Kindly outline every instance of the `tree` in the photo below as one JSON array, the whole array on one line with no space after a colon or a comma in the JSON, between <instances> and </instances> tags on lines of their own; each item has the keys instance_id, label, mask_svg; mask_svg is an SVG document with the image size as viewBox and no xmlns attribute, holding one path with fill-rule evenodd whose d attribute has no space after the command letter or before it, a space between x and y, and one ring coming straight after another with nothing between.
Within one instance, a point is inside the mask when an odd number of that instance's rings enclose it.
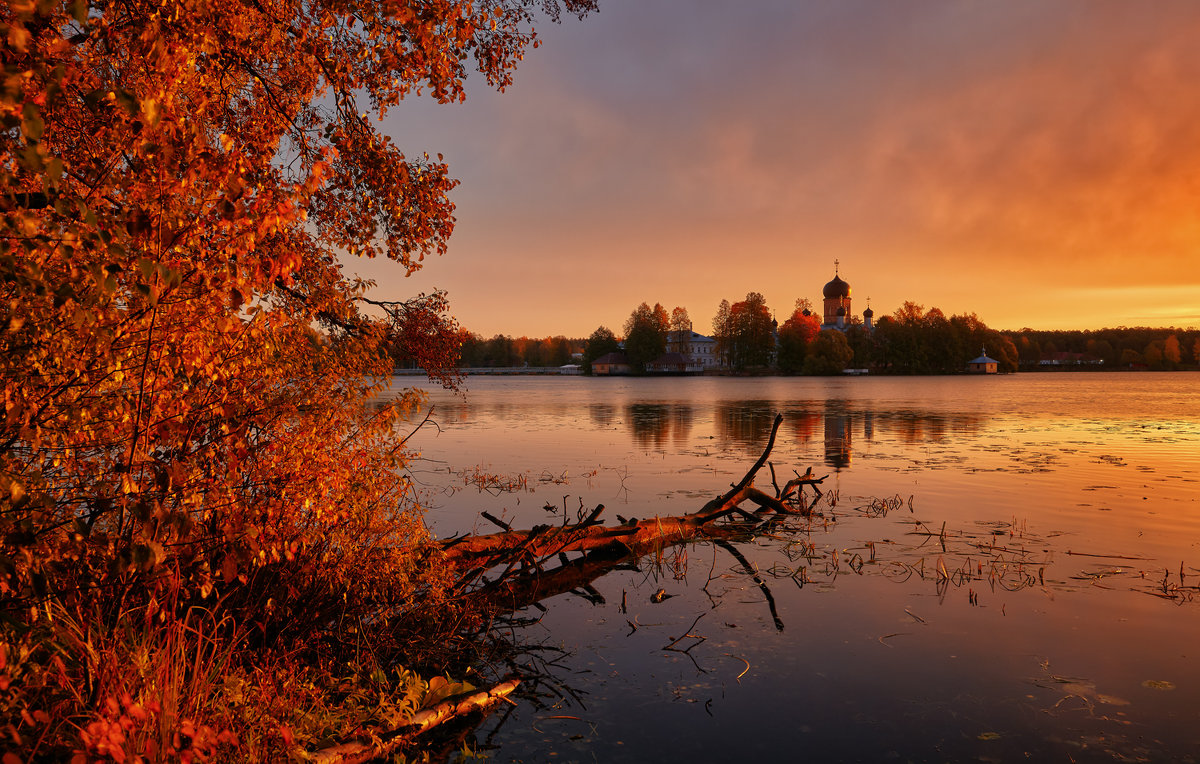
<instances>
[{"instance_id":1,"label":"tree","mask_svg":"<svg viewBox=\"0 0 1200 764\"><path fill-rule=\"evenodd\" d=\"M809 345L820 331L819 319L810 312L805 314L806 306L802 307L798 299L796 310L779 328L779 347L777 365L780 370L787 373L797 373L802 371Z\"/></svg>"},{"instance_id":2,"label":"tree","mask_svg":"<svg viewBox=\"0 0 1200 764\"><path fill-rule=\"evenodd\" d=\"M1093 338L1088 340L1086 346L1086 353L1101 361L1107 366L1112 366L1116 364L1117 360L1117 354L1110 342L1106 340Z\"/></svg>"},{"instance_id":3,"label":"tree","mask_svg":"<svg viewBox=\"0 0 1200 764\"><path fill-rule=\"evenodd\" d=\"M727 367L731 366L731 347L734 332L731 314L731 306L728 300L723 299L719 305L717 313L712 322L713 330L713 337L715 341L714 353L718 362L722 366Z\"/></svg>"},{"instance_id":4,"label":"tree","mask_svg":"<svg viewBox=\"0 0 1200 764\"><path fill-rule=\"evenodd\" d=\"M16 757L68 758L76 748L92 757L208 757L235 730L250 758L262 757L279 724L290 725L300 745L319 733L303 715L236 714L225 692L267 664L279 668L277 691L304 686L345 694L322 667L355 664L367 675L396 666L410 640L400 624L442 603L436 558L421 551L426 538L395 431L419 395L404 394L391 406L368 405L401 357L452 385L460 335L441 293L382 303L339 269L340 256L388 257L411 275L426 256L442 254L453 227L452 180L442 158L406 157L368 119L366 103L380 115L422 91L443 102L461 100L471 58L487 82L503 89L532 37L530 1L391 3L110 2L7 3L3 8L5 82L0 99L0 353L7 415L0 436L0 637L26 657L4 705ZM222 655L223 686L170 662L184 655ZM537 6L583 13L592 0L549 0ZM277 709L303 708L317 696L277 698ZM167 692L156 678L182 681Z\"/></svg>"},{"instance_id":5,"label":"tree","mask_svg":"<svg viewBox=\"0 0 1200 764\"><path fill-rule=\"evenodd\" d=\"M923 306L912 302L906 302L892 314L888 321L881 320L875 330L875 337L881 352L892 370L901 373L925 373L928 369L927 349L922 339L922 330L925 324Z\"/></svg>"},{"instance_id":6,"label":"tree","mask_svg":"<svg viewBox=\"0 0 1200 764\"><path fill-rule=\"evenodd\" d=\"M682 355L690 361L690 352L692 329L692 323L685 307L675 307L672 312L670 320L670 340L668 344L668 350Z\"/></svg>"},{"instance_id":7,"label":"tree","mask_svg":"<svg viewBox=\"0 0 1200 764\"><path fill-rule=\"evenodd\" d=\"M613 332L605 326L599 326L590 336L586 342L583 360L583 371L587 374L591 374L591 365L593 361L609 353L619 351L620 345Z\"/></svg>"},{"instance_id":8,"label":"tree","mask_svg":"<svg viewBox=\"0 0 1200 764\"><path fill-rule=\"evenodd\" d=\"M832 375L841 373L854 355L843 333L835 329L827 329L819 332L817 336L812 343L804 367L805 373L817 375Z\"/></svg>"},{"instance_id":9,"label":"tree","mask_svg":"<svg viewBox=\"0 0 1200 764\"><path fill-rule=\"evenodd\" d=\"M669 330L669 318L660 303L651 308L647 303L643 303L631 313L625 324L625 351L631 366L638 372L644 372L647 364L659 357L665 352Z\"/></svg>"},{"instance_id":10,"label":"tree","mask_svg":"<svg viewBox=\"0 0 1200 764\"><path fill-rule=\"evenodd\" d=\"M1144 362L1148 367L1154 370L1162 370L1164 367L1165 356L1164 347L1165 343L1161 340L1155 340L1147 345L1142 354Z\"/></svg>"},{"instance_id":11,"label":"tree","mask_svg":"<svg viewBox=\"0 0 1200 764\"><path fill-rule=\"evenodd\" d=\"M1178 337L1174 334L1170 334L1163 342L1163 358L1170 368L1174 368L1181 362L1182 358Z\"/></svg>"},{"instance_id":12,"label":"tree","mask_svg":"<svg viewBox=\"0 0 1200 764\"><path fill-rule=\"evenodd\" d=\"M855 368L868 369L875 364L874 343L872 333L865 328L862 323L853 322L844 333L852 353L851 365Z\"/></svg>"},{"instance_id":13,"label":"tree","mask_svg":"<svg viewBox=\"0 0 1200 764\"><path fill-rule=\"evenodd\" d=\"M775 348L775 341L773 333L772 317L763 297L760 293L750 292L745 299L731 306L728 311L727 326L725 330L728 334L726 340L729 365L738 370L754 367L764 367L771 364Z\"/></svg>"},{"instance_id":14,"label":"tree","mask_svg":"<svg viewBox=\"0 0 1200 764\"><path fill-rule=\"evenodd\" d=\"M565 337L560 335L543 340L545 363L550 366L562 366L571 363L571 342Z\"/></svg>"},{"instance_id":15,"label":"tree","mask_svg":"<svg viewBox=\"0 0 1200 764\"><path fill-rule=\"evenodd\" d=\"M485 343L485 366L492 368L508 368L520 365L521 359L516 343L511 337L503 334L496 334Z\"/></svg>"}]
</instances>

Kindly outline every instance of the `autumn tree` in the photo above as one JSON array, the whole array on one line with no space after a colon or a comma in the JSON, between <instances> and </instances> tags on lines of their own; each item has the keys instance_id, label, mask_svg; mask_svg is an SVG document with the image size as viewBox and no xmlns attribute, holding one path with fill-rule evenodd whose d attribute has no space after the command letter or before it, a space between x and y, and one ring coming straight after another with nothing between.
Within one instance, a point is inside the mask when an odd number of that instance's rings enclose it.
<instances>
[{"instance_id":1,"label":"autumn tree","mask_svg":"<svg viewBox=\"0 0 1200 764\"><path fill-rule=\"evenodd\" d=\"M625 337L625 351L631 366L638 372L644 372L647 365L665 352L670 328L670 319L662 305L657 303L652 309L646 302L634 309L624 325Z\"/></svg>"},{"instance_id":2,"label":"autumn tree","mask_svg":"<svg viewBox=\"0 0 1200 764\"><path fill-rule=\"evenodd\" d=\"M0 449L0 652L11 757L192 758L236 744L240 760L283 755L281 738L303 745L331 731L313 726L312 703L345 691L324 667L357 665L365 678L382 676L403 660L413 618L433 618L441 601L435 557L420 551L426 538L395 431L417 397L402 393L391 406L368 406L399 357L452 384L460 334L437 292L402 302L379 301L340 268L342 257L387 257L407 276L444 249L454 223L448 193L456 185L442 159L402 154L371 120L419 93L443 102L462 100L468 67L502 89L533 38L533 10L586 12L593 0L496 0L486 3L203 2L158 2L51 1L6 3L2 10L4 83L0 103L0 345L5 407ZM225 695L251 681L278 698L270 714ZM385 681L371 692L396 692Z\"/></svg>"},{"instance_id":3,"label":"autumn tree","mask_svg":"<svg viewBox=\"0 0 1200 764\"><path fill-rule=\"evenodd\" d=\"M1163 356L1164 360L1172 369L1177 367L1182 362L1182 357L1179 340L1176 334L1170 334L1163 342Z\"/></svg>"},{"instance_id":4,"label":"autumn tree","mask_svg":"<svg viewBox=\"0 0 1200 764\"><path fill-rule=\"evenodd\" d=\"M793 313L779 328L778 368L783 372L796 373L802 371L809 346L820 330L820 321L801 300L797 300L797 306Z\"/></svg>"}]
</instances>

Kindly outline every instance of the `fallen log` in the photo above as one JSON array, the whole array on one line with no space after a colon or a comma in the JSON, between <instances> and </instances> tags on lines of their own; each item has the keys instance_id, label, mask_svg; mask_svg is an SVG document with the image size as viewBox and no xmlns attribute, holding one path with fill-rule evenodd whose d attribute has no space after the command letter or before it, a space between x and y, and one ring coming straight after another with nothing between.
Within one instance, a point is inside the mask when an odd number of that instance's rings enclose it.
<instances>
[{"instance_id":1,"label":"fallen log","mask_svg":"<svg viewBox=\"0 0 1200 764\"><path fill-rule=\"evenodd\" d=\"M616 569L636 567L638 559L655 549L686 542L689 538L664 541L659 537L648 547L627 548L623 545L613 545L588 552L574 560L563 562L548 570L535 569L517 574L501 576L480 586L469 594L471 601L482 607L495 607L507 612L514 612L555 596L579 589L587 590L595 580ZM753 523L729 523L705 529L704 540L742 541L751 538L756 530L762 528L763 520Z\"/></svg>"},{"instance_id":2,"label":"fallen log","mask_svg":"<svg viewBox=\"0 0 1200 764\"><path fill-rule=\"evenodd\" d=\"M387 756L403 745L424 732L453 718L488 709L512 693L519 684L519 679L512 679L486 690L450 699L417 713L402 726L379 736L376 740L345 743L303 755L305 760L319 764L361 764Z\"/></svg>"},{"instance_id":3,"label":"fallen log","mask_svg":"<svg viewBox=\"0 0 1200 764\"><path fill-rule=\"evenodd\" d=\"M619 551L625 555L693 540L746 532L747 528L766 519L761 513L810 515L813 504L805 504L801 494L804 486L811 486L821 496L817 485L827 477L813 478L811 469L787 483L775 497L753 487L754 478L771 453L783 415L776 415L765 450L747 473L725 493L706 503L700 511L687 515L625 521L615 526L605 526L599 517L604 505L599 505L583 522L558 526L540 525L528 530L506 530L499 533L461 537L442 542L442 551L450 566L467 571L461 582L470 581L487 569L497 565L508 565L499 578L504 579L517 565L541 570L543 562L556 555L567 552ZM722 530L716 522L736 514L744 520L731 531ZM759 507L756 514L748 512L739 506L748 500ZM800 500L795 508L786 502L794 493ZM507 526L489 517L496 525Z\"/></svg>"}]
</instances>

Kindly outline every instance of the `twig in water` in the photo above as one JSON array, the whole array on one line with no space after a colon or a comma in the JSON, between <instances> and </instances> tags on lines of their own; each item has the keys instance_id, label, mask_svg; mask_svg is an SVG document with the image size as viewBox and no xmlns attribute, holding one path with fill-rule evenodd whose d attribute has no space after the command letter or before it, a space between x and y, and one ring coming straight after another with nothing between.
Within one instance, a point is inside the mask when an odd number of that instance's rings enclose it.
<instances>
[{"instance_id":1,"label":"twig in water","mask_svg":"<svg viewBox=\"0 0 1200 764\"><path fill-rule=\"evenodd\" d=\"M699 621L707 613L700 613L682 636L674 639L666 646L660 649L686 653L699 644L706 641L706 637L696 635L691 632ZM684 650L680 650L674 646L686 638L699 640Z\"/></svg>"},{"instance_id":2,"label":"twig in water","mask_svg":"<svg viewBox=\"0 0 1200 764\"><path fill-rule=\"evenodd\" d=\"M1072 556L1082 556L1100 558L1134 560L1150 560L1151 558L1110 554L1086 553L1068 550L1065 554Z\"/></svg>"},{"instance_id":3,"label":"twig in water","mask_svg":"<svg viewBox=\"0 0 1200 764\"><path fill-rule=\"evenodd\" d=\"M751 666L748 660L740 656L738 656L728 653L724 653L725 656L741 660L745 663L745 668L734 679L740 683L740 679L750 670Z\"/></svg>"}]
</instances>

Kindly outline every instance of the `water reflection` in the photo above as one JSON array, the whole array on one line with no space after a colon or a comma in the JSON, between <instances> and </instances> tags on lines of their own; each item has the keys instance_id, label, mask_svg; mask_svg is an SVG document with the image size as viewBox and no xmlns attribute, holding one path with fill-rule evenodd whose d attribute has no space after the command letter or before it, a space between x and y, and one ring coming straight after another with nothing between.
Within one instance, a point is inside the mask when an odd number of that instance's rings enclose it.
<instances>
[{"instance_id":1,"label":"water reflection","mask_svg":"<svg viewBox=\"0 0 1200 764\"><path fill-rule=\"evenodd\" d=\"M843 407L845 402L832 400L827 402L824 418L824 453L825 463L838 471L849 467L852 453L851 442L852 438L851 417Z\"/></svg>"},{"instance_id":2,"label":"water reflection","mask_svg":"<svg viewBox=\"0 0 1200 764\"><path fill-rule=\"evenodd\" d=\"M784 438L790 433L791 442L803 449L821 432L824 463L838 471L851 467L856 439L868 445L880 438L891 438L907 447L947 441L955 437L977 435L984 427L988 417L973 413L954 413L862 407L861 403L842 399L829 399L820 401L797 401L786 403L762 400L722 401L715 404L712 416L715 438L722 447L753 454L760 450L769 432L775 411L784 413Z\"/></svg>"},{"instance_id":3,"label":"water reflection","mask_svg":"<svg viewBox=\"0 0 1200 764\"><path fill-rule=\"evenodd\" d=\"M932 442L945 442L956 436L978 434L983 428L986 418L977 414L935 413L902 410L873 412L872 419L879 417L878 428L881 433L893 436L903 444L914 445ZM871 425L874 432L876 424L873 420Z\"/></svg>"},{"instance_id":4,"label":"water reflection","mask_svg":"<svg viewBox=\"0 0 1200 764\"><path fill-rule=\"evenodd\" d=\"M792 433L795 443L802 446L811 442L821 424L821 415L817 412L805 410L794 410L785 415L784 427Z\"/></svg>"},{"instance_id":5,"label":"water reflection","mask_svg":"<svg viewBox=\"0 0 1200 764\"><path fill-rule=\"evenodd\" d=\"M690 438L694 416L694 409L691 405L683 403L638 403L627 406L626 417L634 443L645 449L656 449L665 447L668 443L680 448L686 447Z\"/></svg>"},{"instance_id":6,"label":"water reflection","mask_svg":"<svg viewBox=\"0 0 1200 764\"><path fill-rule=\"evenodd\" d=\"M777 402L765 400L741 400L716 402L713 415L714 433L718 443L724 447L731 447L755 454L760 452L772 428L775 416L779 409Z\"/></svg>"},{"instance_id":7,"label":"water reflection","mask_svg":"<svg viewBox=\"0 0 1200 764\"><path fill-rule=\"evenodd\" d=\"M617 409L613 404L607 403L593 403L588 406L589 415L593 423L604 428L611 427L616 419L617 415Z\"/></svg>"},{"instance_id":8,"label":"water reflection","mask_svg":"<svg viewBox=\"0 0 1200 764\"><path fill-rule=\"evenodd\" d=\"M495 737L499 760L742 760L747 739L726 734L735 728L767 730L754 740L758 758L794 759L797 747L814 760L1175 760L1196 749L1194 715L1200 696L1189 662L1200 617L1196 539L1200 537L1200 419L1193 375L1015 375L1006 379L784 380L485 380L462 401L434 414L446 431L425 441L431 455L457 467L499 461L495 471L549 468L574 482L530 482L533 498L462 491L442 498L430 515L450 533L470 529L484 507L523 528L547 522L542 504L607 503L624 516L668 516L693 511L741 476L763 447L775 411L785 415L771 458L781 480L790 468L840 470L833 507L815 521L732 544L745 562L716 544L682 547L590 577L550 586L553 562L535 575L542 592L559 592L546 612L530 610L533 664L546 644L578 646L562 663L561 685L537 685ZM586 696L586 714L563 699Z\"/></svg>"}]
</instances>

